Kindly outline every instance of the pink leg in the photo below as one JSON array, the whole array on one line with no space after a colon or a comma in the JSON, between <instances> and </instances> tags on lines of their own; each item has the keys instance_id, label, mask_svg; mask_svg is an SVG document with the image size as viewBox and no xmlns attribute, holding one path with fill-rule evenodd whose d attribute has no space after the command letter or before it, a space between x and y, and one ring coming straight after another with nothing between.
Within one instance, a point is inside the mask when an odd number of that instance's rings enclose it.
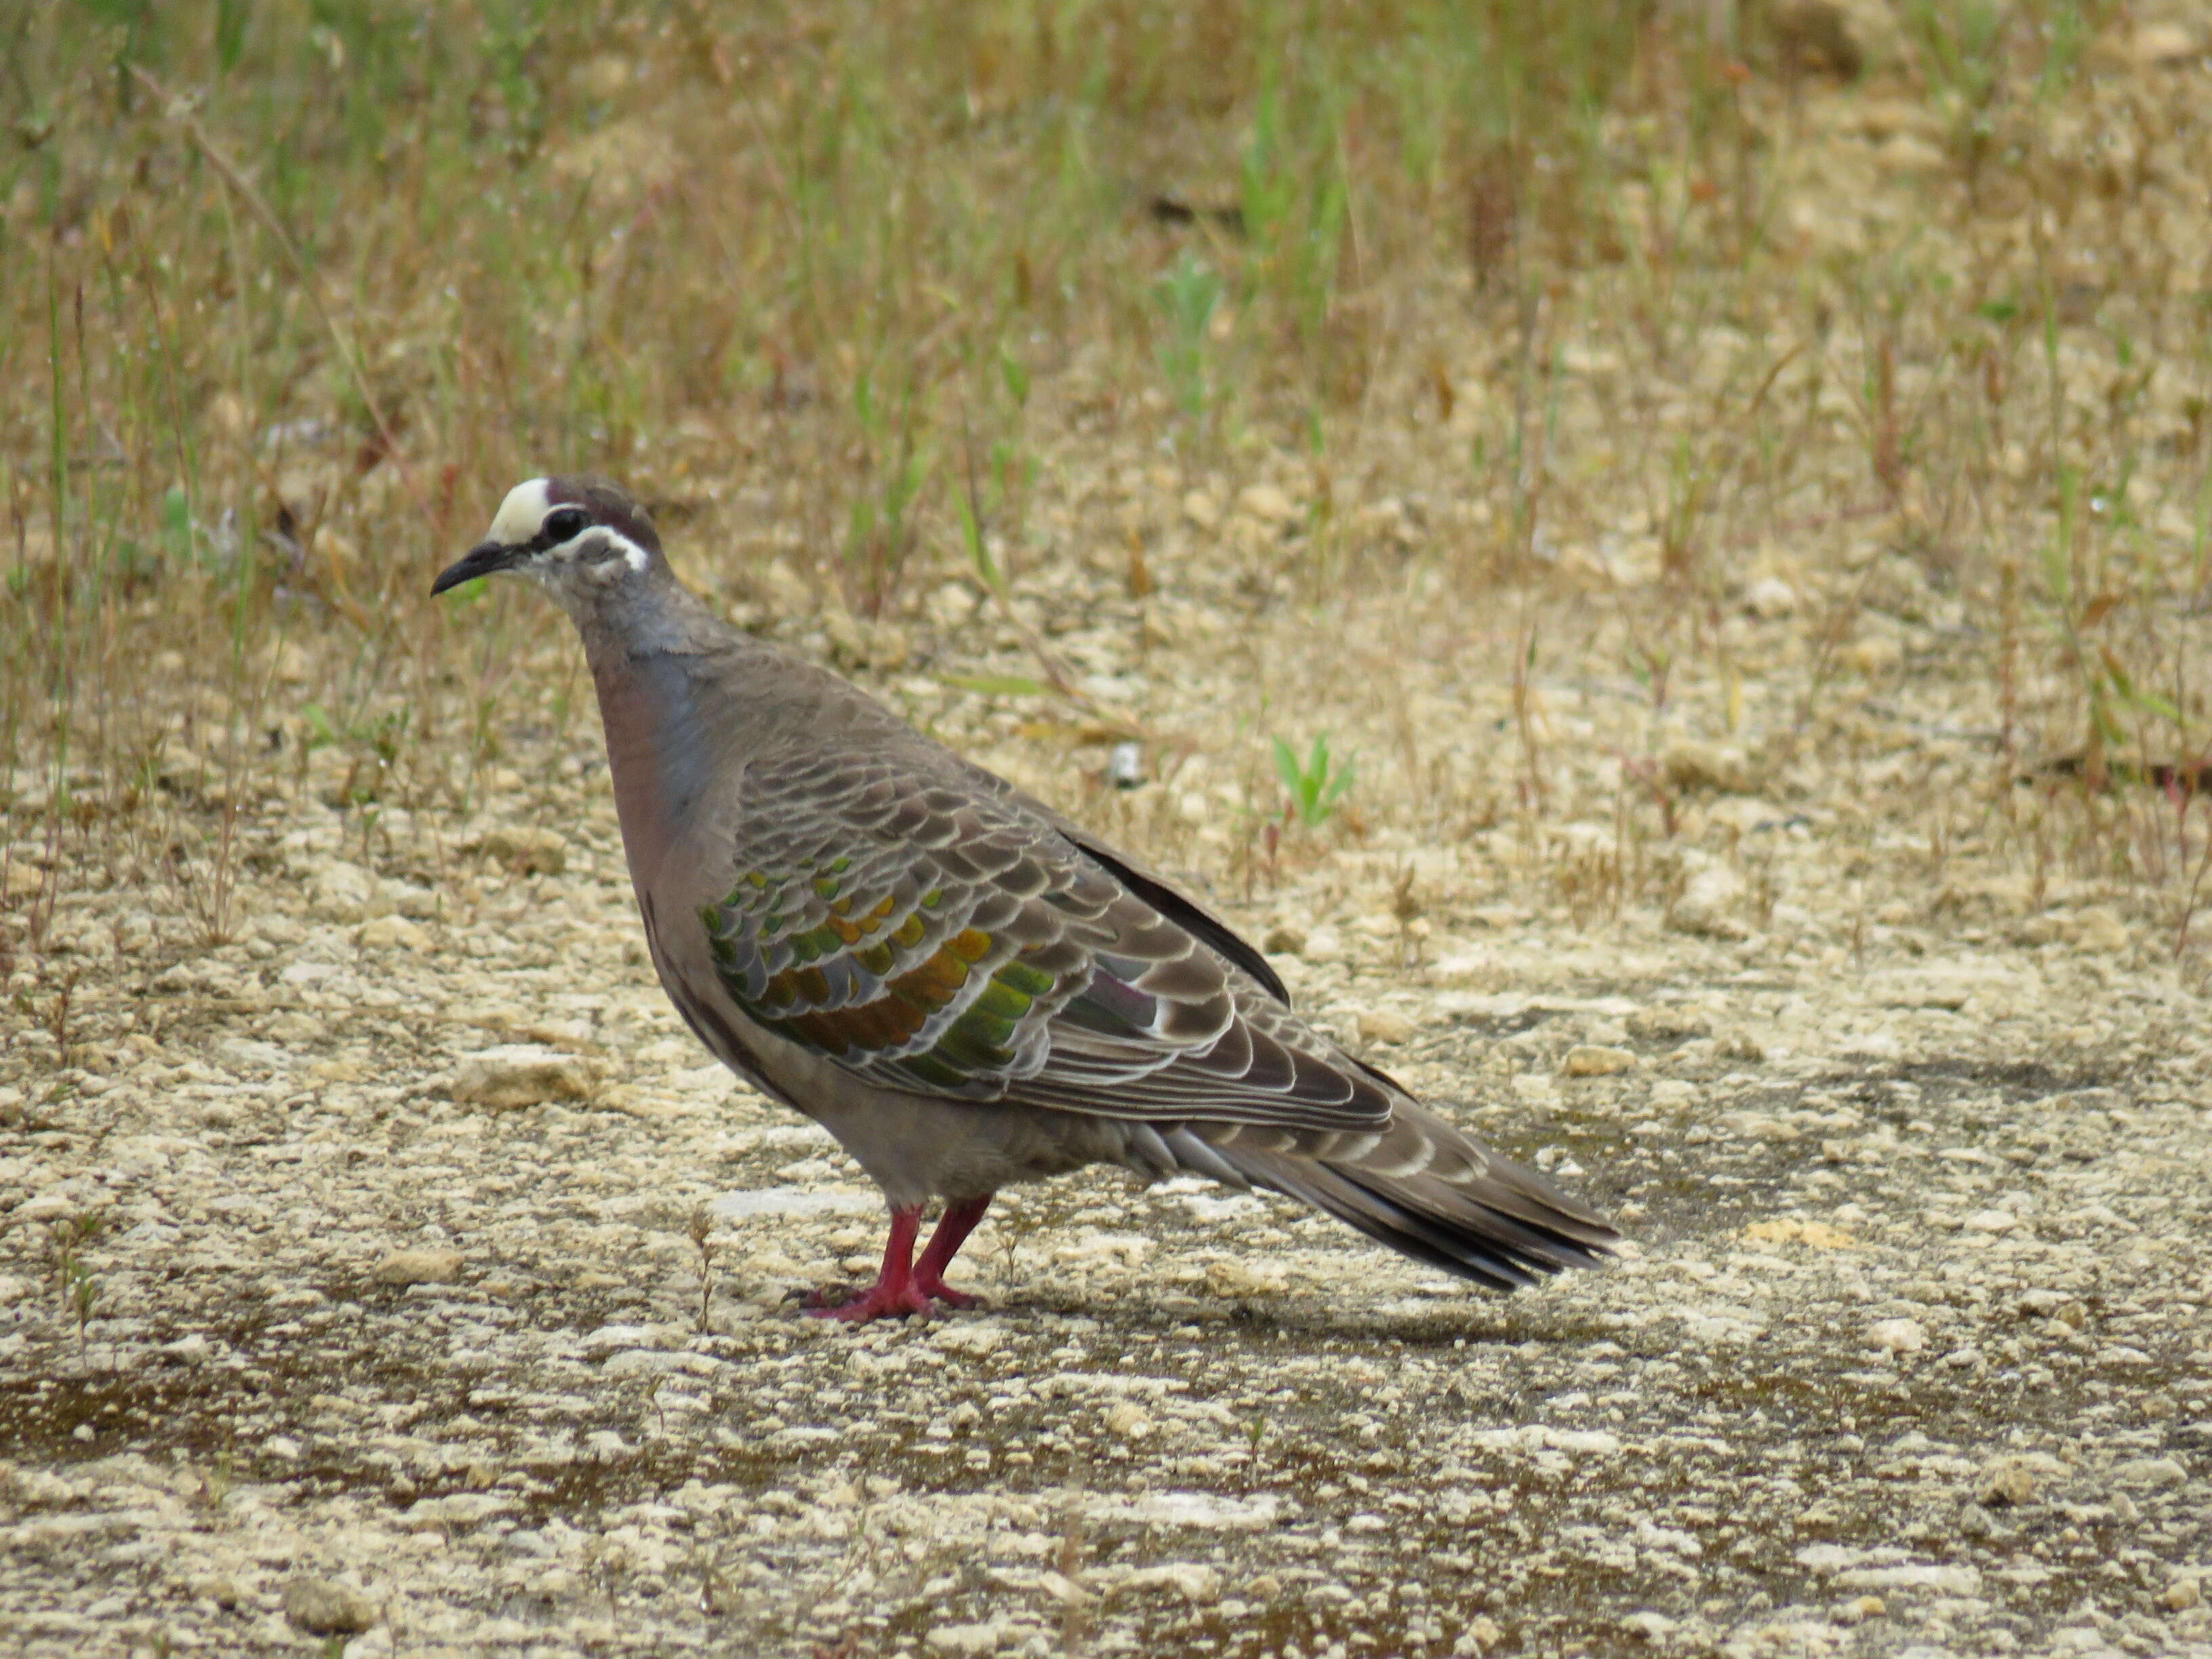
<instances>
[{"instance_id":1,"label":"pink leg","mask_svg":"<svg viewBox=\"0 0 2212 1659\"><path fill-rule=\"evenodd\" d=\"M944 1282L943 1274L966 1239L981 1220L993 1199L990 1194L982 1197L948 1205L914 1271L914 1283L921 1294L960 1309L974 1305L974 1297L951 1290Z\"/></svg>"},{"instance_id":2,"label":"pink leg","mask_svg":"<svg viewBox=\"0 0 2212 1659\"><path fill-rule=\"evenodd\" d=\"M892 1209L890 1226L878 1279L870 1289L837 1307L810 1310L813 1316L860 1324L885 1315L928 1314L931 1307L930 1295L916 1282L912 1266L913 1249L921 1218L923 1206Z\"/></svg>"}]
</instances>

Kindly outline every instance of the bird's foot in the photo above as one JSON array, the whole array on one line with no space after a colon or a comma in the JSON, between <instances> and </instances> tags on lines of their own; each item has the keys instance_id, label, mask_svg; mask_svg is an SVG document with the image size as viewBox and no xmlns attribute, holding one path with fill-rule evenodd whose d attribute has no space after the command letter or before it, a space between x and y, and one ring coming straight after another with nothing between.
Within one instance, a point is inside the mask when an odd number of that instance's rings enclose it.
<instances>
[{"instance_id":1,"label":"bird's foot","mask_svg":"<svg viewBox=\"0 0 2212 1659\"><path fill-rule=\"evenodd\" d=\"M879 1280L867 1290L842 1303L831 1304L826 1293L817 1292L806 1299L809 1316L858 1324L886 1316L929 1316L933 1310L932 1297L913 1280L890 1285Z\"/></svg>"},{"instance_id":2,"label":"bird's foot","mask_svg":"<svg viewBox=\"0 0 2212 1659\"><path fill-rule=\"evenodd\" d=\"M945 1267L981 1218L990 1200L987 1197L949 1204L927 1249L917 1263L912 1258L912 1247L922 1210L921 1204L893 1208L882 1270L872 1286L842 1304L830 1305L828 1294L818 1291L805 1298L810 1315L858 1324L887 1316L929 1317L939 1302L956 1310L974 1306L975 1297L946 1286L942 1277Z\"/></svg>"}]
</instances>

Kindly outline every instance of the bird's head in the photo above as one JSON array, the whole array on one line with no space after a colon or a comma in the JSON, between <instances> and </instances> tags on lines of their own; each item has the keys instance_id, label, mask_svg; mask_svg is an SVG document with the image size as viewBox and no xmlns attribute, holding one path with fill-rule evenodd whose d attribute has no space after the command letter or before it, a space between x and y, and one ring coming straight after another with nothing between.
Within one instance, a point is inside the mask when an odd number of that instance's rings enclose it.
<instances>
[{"instance_id":1,"label":"bird's head","mask_svg":"<svg viewBox=\"0 0 2212 1659\"><path fill-rule=\"evenodd\" d=\"M639 591L664 564L657 535L647 513L614 484L592 478L539 477L518 484L506 495L483 541L436 578L431 591L434 596L475 578L510 571L534 577L574 617L599 609L627 592Z\"/></svg>"}]
</instances>

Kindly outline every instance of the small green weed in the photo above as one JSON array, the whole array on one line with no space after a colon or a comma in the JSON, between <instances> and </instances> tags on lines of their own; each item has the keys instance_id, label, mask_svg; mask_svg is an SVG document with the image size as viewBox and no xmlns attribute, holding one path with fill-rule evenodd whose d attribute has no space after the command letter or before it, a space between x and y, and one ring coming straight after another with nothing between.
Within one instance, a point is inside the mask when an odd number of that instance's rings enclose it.
<instances>
[{"instance_id":1,"label":"small green weed","mask_svg":"<svg viewBox=\"0 0 2212 1659\"><path fill-rule=\"evenodd\" d=\"M81 1354L86 1348L89 1320L99 1299L98 1284L83 1253L104 1231L104 1220L100 1216L89 1213L52 1223L49 1231L49 1246L55 1279L57 1298L61 1316L76 1325Z\"/></svg>"},{"instance_id":2,"label":"small green weed","mask_svg":"<svg viewBox=\"0 0 2212 1659\"><path fill-rule=\"evenodd\" d=\"M1187 249L1174 267L1154 283L1154 299L1167 327L1159 357L1177 410L1194 427L1203 423L1213 402L1214 389L1208 354L1208 334L1224 289L1219 275L1194 252Z\"/></svg>"},{"instance_id":3,"label":"small green weed","mask_svg":"<svg viewBox=\"0 0 2212 1659\"><path fill-rule=\"evenodd\" d=\"M711 1235L713 1218L708 1207L703 1203L694 1206L687 1220L686 1232L699 1256L701 1285L696 1330L702 1334L709 1334L713 1279L712 1268L714 1249Z\"/></svg>"},{"instance_id":4,"label":"small green weed","mask_svg":"<svg viewBox=\"0 0 2212 1659\"><path fill-rule=\"evenodd\" d=\"M870 617L879 616L897 589L905 568L919 541L918 517L936 471L937 454L922 436L928 413L921 405L918 375L908 379L889 404L880 395L872 375L864 373L854 385L854 419L865 439L866 478L854 497L848 517L846 547L846 597L854 610Z\"/></svg>"},{"instance_id":5,"label":"small green weed","mask_svg":"<svg viewBox=\"0 0 2212 1659\"><path fill-rule=\"evenodd\" d=\"M1279 735L1273 740L1277 769L1289 799L1288 814L1310 830L1326 824L1356 781L1356 759L1346 756L1340 763L1332 758L1326 732L1316 737L1307 760L1301 763L1292 745Z\"/></svg>"}]
</instances>

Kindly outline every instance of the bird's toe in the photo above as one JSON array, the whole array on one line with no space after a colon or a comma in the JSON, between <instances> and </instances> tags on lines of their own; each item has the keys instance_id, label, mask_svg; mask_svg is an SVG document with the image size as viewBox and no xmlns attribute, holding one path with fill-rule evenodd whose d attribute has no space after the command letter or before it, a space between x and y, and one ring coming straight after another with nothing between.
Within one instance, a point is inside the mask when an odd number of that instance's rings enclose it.
<instances>
[{"instance_id":1,"label":"bird's toe","mask_svg":"<svg viewBox=\"0 0 2212 1659\"><path fill-rule=\"evenodd\" d=\"M878 1284L856 1296L832 1305L825 1293L817 1292L808 1299L807 1316L856 1324L886 1316L900 1317L918 1315L927 1317L933 1310L932 1298L917 1285L911 1283L902 1286L887 1286Z\"/></svg>"}]
</instances>

